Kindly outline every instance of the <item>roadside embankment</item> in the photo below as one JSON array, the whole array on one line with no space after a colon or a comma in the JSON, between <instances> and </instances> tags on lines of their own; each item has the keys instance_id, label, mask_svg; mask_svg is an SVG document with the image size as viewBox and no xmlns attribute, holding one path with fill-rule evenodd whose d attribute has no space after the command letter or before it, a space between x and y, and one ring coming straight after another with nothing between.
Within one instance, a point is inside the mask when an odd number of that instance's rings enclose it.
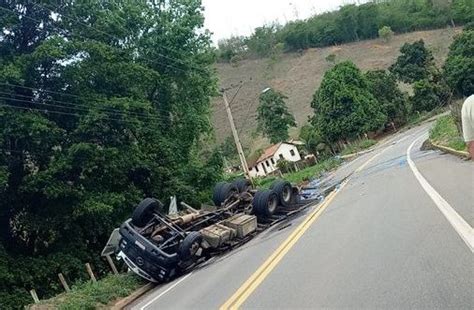
<instances>
[{"instance_id":1,"label":"roadside embankment","mask_svg":"<svg viewBox=\"0 0 474 310\"><path fill-rule=\"evenodd\" d=\"M429 133L429 137L431 145L435 148L448 153L452 154L456 156L468 158L469 156L467 151L467 147L460 134L456 126L454 118L450 115L445 115L438 118Z\"/></svg>"}]
</instances>

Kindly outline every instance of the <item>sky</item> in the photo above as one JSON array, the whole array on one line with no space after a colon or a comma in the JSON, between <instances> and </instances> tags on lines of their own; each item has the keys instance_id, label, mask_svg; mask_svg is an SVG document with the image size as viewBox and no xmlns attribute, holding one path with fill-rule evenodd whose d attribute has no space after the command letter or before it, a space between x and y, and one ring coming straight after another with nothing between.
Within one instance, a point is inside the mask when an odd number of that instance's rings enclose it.
<instances>
[{"instance_id":1,"label":"sky","mask_svg":"<svg viewBox=\"0 0 474 310\"><path fill-rule=\"evenodd\" d=\"M255 28L271 22L277 21L281 24L297 19L304 19L316 14L336 9L342 5L362 1L350 0L201 0L205 9L204 13L205 17L205 28L209 29L213 34L212 38L215 44L220 39L227 38L233 35L250 35Z\"/></svg>"}]
</instances>

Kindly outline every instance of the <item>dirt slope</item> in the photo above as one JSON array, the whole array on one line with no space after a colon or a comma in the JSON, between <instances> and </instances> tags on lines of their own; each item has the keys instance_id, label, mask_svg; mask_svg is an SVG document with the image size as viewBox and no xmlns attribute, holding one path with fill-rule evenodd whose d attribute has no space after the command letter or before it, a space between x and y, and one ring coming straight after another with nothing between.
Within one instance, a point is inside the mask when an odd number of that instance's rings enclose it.
<instances>
[{"instance_id":1,"label":"dirt slope","mask_svg":"<svg viewBox=\"0 0 474 310\"><path fill-rule=\"evenodd\" d=\"M313 95L320 83L325 71L332 66L324 59L328 54L336 54L336 61L351 60L363 70L374 69L386 69L394 62L399 53L400 47L406 42L411 42L422 39L432 51L438 65L443 63L454 35L462 30L449 28L437 30L415 32L394 36L390 43L384 43L378 39L359 42L330 47L309 49L301 53L288 53L283 55L277 60L266 59L246 60L242 61L235 67L228 64L218 64L217 69L221 87L226 87L244 80L244 84L231 106L237 128L241 133L243 144L253 150L266 146L269 143L260 137L251 137L256 127L255 117L259 94L265 87L271 87L279 90L288 96L287 104L297 120L298 126L302 126L312 114L310 104ZM213 100L213 108L212 119L218 142L231 134L221 97ZM229 101L233 97L235 89L228 92ZM292 130L291 135L296 136L298 130Z\"/></svg>"}]
</instances>

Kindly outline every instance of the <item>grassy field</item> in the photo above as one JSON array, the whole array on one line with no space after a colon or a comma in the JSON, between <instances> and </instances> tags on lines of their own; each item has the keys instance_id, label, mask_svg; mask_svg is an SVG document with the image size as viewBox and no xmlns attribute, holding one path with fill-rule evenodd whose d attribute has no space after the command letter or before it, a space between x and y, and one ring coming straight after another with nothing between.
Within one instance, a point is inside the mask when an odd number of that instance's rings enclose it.
<instances>
[{"instance_id":1,"label":"grassy field","mask_svg":"<svg viewBox=\"0 0 474 310\"><path fill-rule=\"evenodd\" d=\"M394 36L390 43L385 43L378 39L362 41L353 43L330 47L309 49L301 53L290 53L284 54L276 61L269 59L252 59L242 61L235 66L228 64L217 64L216 66L221 86L228 86L243 81L244 85L237 95L232 105L232 109L235 121L245 147L249 147L252 151L268 146L268 141L254 135L256 124L255 119L259 93L266 87L272 87L281 91L289 97L287 101L289 107L295 118L300 128L313 113L310 103L313 95L320 83L324 73L333 65L324 59L330 54L336 54L336 61L351 60L363 70L376 69L386 69L394 62L399 53L400 47L406 42L413 42L422 38L432 51L438 65L443 64L454 35L462 29L445 28L436 30L413 32ZM213 113L212 120L217 136L218 142L222 142L224 138L231 135L230 129L222 101L219 97L213 101ZM290 133L294 139L297 135L298 129L294 128ZM229 91L228 97L233 98L236 89Z\"/></svg>"},{"instance_id":2,"label":"grassy field","mask_svg":"<svg viewBox=\"0 0 474 310\"><path fill-rule=\"evenodd\" d=\"M83 309L85 310L103 308L112 301L127 296L143 284L142 280L133 274L121 274L119 275L111 275L99 280L95 283L91 282L87 282L76 285L74 285L69 293L64 293L48 300L43 301L37 306L33 306L32 309L53 309L72 310Z\"/></svg>"},{"instance_id":3,"label":"grassy field","mask_svg":"<svg viewBox=\"0 0 474 310\"><path fill-rule=\"evenodd\" d=\"M460 151L467 151L467 147L460 134L457 129L454 119L451 115L446 115L437 119L436 123L430 131L430 140L435 143L444 146Z\"/></svg>"}]
</instances>

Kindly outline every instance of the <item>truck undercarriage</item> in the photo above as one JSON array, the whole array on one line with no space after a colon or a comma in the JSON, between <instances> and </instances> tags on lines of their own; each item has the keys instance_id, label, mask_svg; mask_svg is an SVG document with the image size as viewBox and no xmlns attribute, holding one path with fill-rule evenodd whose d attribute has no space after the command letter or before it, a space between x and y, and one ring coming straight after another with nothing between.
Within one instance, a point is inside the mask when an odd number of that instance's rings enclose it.
<instances>
[{"instance_id":1,"label":"truck undercarriage","mask_svg":"<svg viewBox=\"0 0 474 310\"><path fill-rule=\"evenodd\" d=\"M215 206L205 206L201 210L197 210L183 203L184 210L176 214L165 214L162 203L152 198L147 198L139 203L133 213L132 217L123 223L120 228L120 238L117 257L123 259L130 269L142 277L152 282L162 282L167 281L193 268L212 257L223 253L247 242L260 232L302 210L313 203L317 198L306 199L300 190L284 180L278 180L273 183L268 190L259 190L253 189L250 182L244 179L239 179L232 183L220 182L214 188L212 198Z\"/></svg>"}]
</instances>

